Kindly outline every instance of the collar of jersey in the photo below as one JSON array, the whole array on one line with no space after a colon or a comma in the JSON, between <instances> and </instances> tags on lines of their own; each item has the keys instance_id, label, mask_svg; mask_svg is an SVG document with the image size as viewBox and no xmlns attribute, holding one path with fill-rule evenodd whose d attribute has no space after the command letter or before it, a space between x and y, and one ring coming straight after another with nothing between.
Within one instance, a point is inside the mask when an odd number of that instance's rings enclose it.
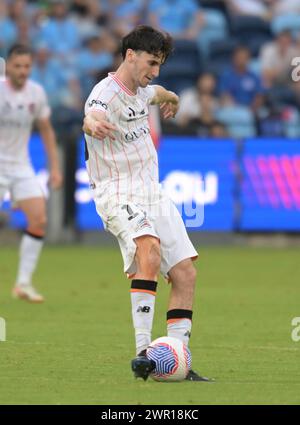
<instances>
[{"instance_id":1,"label":"collar of jersey","mask_svg":"<svg viewBox=\"0 0 300 425\"><path fill-rule=\"evenodd\" d=\"M108 75L118 84L125 93L131 96L135 96L135 94L127 88L121 80L117 77L116 78L115 72L110 72Z\"/></svg>"},{"instance_id":2,"label":"collar of jersey","mask_svg":"<svg viewBox=\"0 0 300 425\"><path fill-rule=\"evenodd\" d=\"M5 81L6 86L10 89L9 90L15 93L22 93L26 88L28 83L28 79L20 90L15 89L8 78L6 78Z\"/></svg>"}]
</instances>

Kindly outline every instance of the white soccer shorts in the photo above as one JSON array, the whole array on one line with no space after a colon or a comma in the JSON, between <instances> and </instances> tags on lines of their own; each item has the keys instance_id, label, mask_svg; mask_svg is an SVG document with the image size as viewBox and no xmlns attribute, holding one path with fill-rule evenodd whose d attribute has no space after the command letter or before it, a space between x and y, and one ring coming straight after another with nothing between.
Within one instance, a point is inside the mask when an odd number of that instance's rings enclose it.
<instances>
[{"instance_id":1,"label":"white soccer shorts","mask_svg":"<svg viewBox=\"0 0 300 425\"><path fill-rule=\"evenodd\" d=\"M139 206L130 202L117 209L115 213L109 217L105 224L107 231L111 232L118 240L123 258L124 264L124 271L128 277L132 278L136 272L135 256L136 248L135 239L141 236L148 235L154 236L160 240L161 260L161 272L167 280L170 269L183 260L189 258L195 259L198 255L188 236L182 219L177 209L171 200L167 197L163 196L160 203L156 206L148 207ZM97 198L96 201L96 209L101 217L101 209L97 207Z\"/></svg>"},{"instance_id":2,"label":"white soccer shorts","mask_svg":"<svg viewBox=\"0 0 300 425\"><path fill-rule=\"evenodd\" d=\"M0 174L0 206L4 199L5 194L9 191L12 203L15 203L19 201L32 198L41 197L45 198L46 195L41 185L32 168L29 166L27 167L22 167L22 169L17 172L5 172L5 174Z\"/></svg>"}]
</instances>

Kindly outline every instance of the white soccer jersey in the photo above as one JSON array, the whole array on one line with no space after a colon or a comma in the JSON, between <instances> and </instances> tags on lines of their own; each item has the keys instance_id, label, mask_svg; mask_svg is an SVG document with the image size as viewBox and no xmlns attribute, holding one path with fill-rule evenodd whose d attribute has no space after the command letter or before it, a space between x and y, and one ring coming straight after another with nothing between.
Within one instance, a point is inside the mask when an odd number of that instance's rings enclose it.
<instances>
[{"instance_id":1,"label":"white soccer jersey","mask_svg":"<svg viewBox=\"0 0 300 425\"><path fill-rule=\"evenodd\" d=\"M27 81L23 89L18 91L14 90L8 80L0 81L0 174L21 170L22 166L27 167L30 163L28 151L28 143L33 123L37 119L46 118L50 116L50 110L44 90L40 85L30 80Z\"/></svg>"},{"instance_id":2,"label":"white soccer jersey","mask_svg":"<svg viewBox=\"0 0 300 425\"><path fill-rule=\"evenodd\" d=\"M149 112L148 107L155 94L155 86L149 86L145 88L139 88L135 96L112 72L109 75L94 87L85 105L85 113L94 110L105 112L108 121L115 125L117 129L114 133L116 140L112 141L108 138L99 140L86 135L87 149L86 156L87 166L91 187L96 190L95 196L103 201L103 205L111 207L131 202L142 205L148 205L158 202L159 187L158 176L158 166L157 153L151 138L148 119Z\"/></svg>"}]
</instances>

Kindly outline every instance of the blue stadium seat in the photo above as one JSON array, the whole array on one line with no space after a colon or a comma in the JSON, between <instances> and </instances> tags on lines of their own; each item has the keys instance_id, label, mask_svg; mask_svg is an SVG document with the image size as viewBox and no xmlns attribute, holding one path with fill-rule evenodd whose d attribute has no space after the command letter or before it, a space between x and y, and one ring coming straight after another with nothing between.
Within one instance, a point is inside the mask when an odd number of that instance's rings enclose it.
<instances>
[{"instance_id":1,"label":"blue stadium seat","mask_svg":"<svg viewBox=\"0 0 300 425\"><path fill-rule=\"evenodd\" d=\"M185 40L175 40L174 53L169 58L167 62L161 68L158 82L161 84L165 84L168 89L178 92L188 87L193 86L202 70L202 61L196 42Z\"/></svg>"},{"instance_id":2,"label":"blue stadium seat","mask_svg":"<svg viewBox=\"0 0 300 425\"><path fill-rule=\"evenodd\" d=\"M198 45L201 51L207 56L209 48L211 42L217 40L222 40L227 37L228 31L227 24L226 20L224 16L220 11L212 9L204 9L204 16L205 22L204 26L200 32L197 41L198 41Z\"/></svg>"},{"instance_id":3,"label":"blue stadium seat","mask_svg":"<svg viewBox=\"0 0 300 425\"><path fill-rule=\"evenodd\" d=\"M271 29L269 23L264 20L261 18L254 16L243 15L238 17L238 19L235 18L230 20L230 31L232 35L235 35L241 33L241 32L251 30L253 36L253 31L265 32L266 33L270 35L271 35Z\"/></svg>"},{"instance_id":4,"label":"blue stadium seat","mask_svg":"<svg viewBox=\"0 0 300 425\"><path fill-rule=\"evenodd\" d=\"M248 137L252 137L256 135L256 130L253 113L250 109L244 106L240 105L233 105L220 108L216 115L217 119L226 125L230 136L240 139Z\"/></svg>"},{"instance_id":5,"label":"blue stadium seat","mask_svg":"<svg viewBox=\"0 0 300 425\"><path fill-rule=\"evenodd\" d=\"M267 22L262 19L258 17L250 16L239 16L238 19L231 20L230 25L230 31L232 36L238 40L240 44L246 45L250 50L252 55L257 56L262 45L269 41L271 41L273 38L270 26Z\"/></svg>"},{"instance_id":6,"label":"blue stadium seat","mask_svg":"<svg viewBox=\"0 0 300 425\"><path fill-rule=\"evenodd\" d=\"M236 40L232 38L225 38L227 39L215 41L211 43L209 51L209 59L210 61L221 60L225 60L230 61L233 52L237 45L238 44Z\"/></svg>"},{"instance_id":7,"label":"blue stadium seat","mask_svg":"<svg viewBox=\"0 0 300 425\"><path fill-rule=\"evenodd\" d=\"M207 9L213 9L218 11L222 13L226 19L227 22L229 22L229 15L228 10L224 1L225 0L198 0L198 1L200 8L204 9L204 11Z\"/></svg>"},{"instance_id":8,"label":"blue stadium seat","mask_svg":"<svg viewBox=\"0 0 300 425\"><path fill-rule=\"evenodd\" d=\"M214 41L210 43L208 58L204 68L206 72L212 72L217 78L221 74L225 67L229 65L231 61L231 57L234 50L237 45L237 41L231 38L227 38L223 40Z\"/></svg>"},{"instance_id":9,"label":"blue stadium seat","mask_svg":"<svg viewBox=\"0 0 300 425\"><path fill-rule=\"evenodd\" d=\"M271 88L273 89L269 91L268 96L270 102L275 105L279 105L283 106L288 105L292 106L299 107L299 105L296 94L295 93L290 87L281 85L282 86L275 86Z\"/></svg>"}]
</instances>

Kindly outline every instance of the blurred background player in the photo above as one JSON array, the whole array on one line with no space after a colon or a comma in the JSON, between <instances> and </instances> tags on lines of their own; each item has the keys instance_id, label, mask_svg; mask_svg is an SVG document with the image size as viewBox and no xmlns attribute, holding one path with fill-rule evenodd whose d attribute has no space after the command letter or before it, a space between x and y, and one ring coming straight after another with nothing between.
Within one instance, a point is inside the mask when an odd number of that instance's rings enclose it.
<instances>
[{"instance_id":1,"label":"blurred background player","mask_svg":"<svg viewBox=\"0 0 300 425\"><path fill-rule=\"evenodd\" d=\"M16 284L13 290L13 296L36 303L45 301L43 296L37 293L32 284L32 276L37 264L43 244L47 221L45 196L31 165L28 153L28 143L31 133L33 122L37 125L46 148L49 162L50 184L55 189L60 187L62 183L62 177L59 167L55 135L49 119L50 111L45 93L42 87L28 78L30 74L32 65L32 54L30 48L16 43L9 51L7 57L7 79L0 82L0 109L1 113L0 118L0 204L2 203L5 193L9 191L13 204L25 213L27 220L27 227L20 244L20 256Z\"/></svg>"},{"instance_id":2,"label":"blurred background player","mask_svg":"<svg viewBox=\"0 0 300 425\"><path fill-rule=\"evenodd\" d=\"M168 57L172 49L171 37L148 26L139 26L122 39L122 50L123 62L115 73L111 73L94 87L86 103L85 111L86 115L83 128L86 134L86 162L91 186L96 207L107 228L118 240L124 260L124 270L132 280L131 287L132 314L135 331L137 356L132 362L132 369L136 377L146 379L153 368L151 360L147 359L145 352L151 341L151 335L158 275L160 271L171 283L171 290L167 316L167 324L168 336L176 337L188 345L190 336L192 323L192 309L196 278L196 271L191 261L198 256L188 236L181 217L175 206L160 188L158 176L158 158L150 133L148 119L150 104L160 105L165 119L175 116L179 106L179 99L176 94L158 85L149 85L159 74L160 67ZM186 379L193 381L208 381L191 370Z\"/></svg>"}]
</instances>

